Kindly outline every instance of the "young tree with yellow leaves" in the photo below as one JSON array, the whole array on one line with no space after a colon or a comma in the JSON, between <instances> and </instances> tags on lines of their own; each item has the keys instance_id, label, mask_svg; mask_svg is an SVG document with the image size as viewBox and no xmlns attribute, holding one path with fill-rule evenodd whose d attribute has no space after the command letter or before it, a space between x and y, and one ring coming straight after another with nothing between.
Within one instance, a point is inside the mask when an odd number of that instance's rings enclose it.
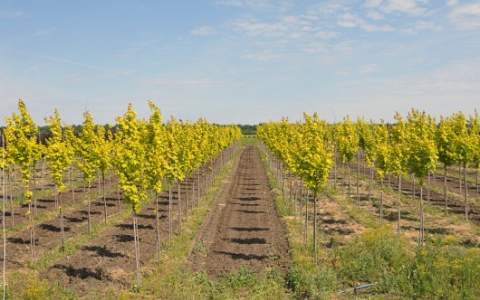
<instances>
[{"instance_id":1,"label":"young tree with yellow leaves","mask_svg":"<svg viewBox=\"0 0 480 300\"><path fill-rule=\"evenodd\" d=\"M355 124L351 120L349 116L348 116L343 119L343 121L336 126L336 135L338 150L340 157L345 169L347 179L348 189L350 193L351 188L350 173L350 167L348 165L353 159L359 148L358 137L357 132L355 128Z\"/></svg>"},{"instance_id":2,"label":"young tree with yellow leaves","mask_svg":"<svg viewBox=\"0 0 480 300\"><path fill-rule=\"evenodd\" d=\"M381 220L383 220L383 191L384 181L385 177L389 171L390 167L390 163L389 159L391 158L390 151L391 146L389 143L389 133L386 125L382 122L375 127L375 139L376 143L375 150L375 159L374 163L377 176L380 180L381 184L380 192L379 215Z\"/></svg>"},{"instance_id":3,"label":"young tree with yellow leaves","mask_svg":"<svg viewBox=\"0 0 480 300\"><path fill-rule=\"evenodd\" d=\"M3 248L2 259L2 283L3 299L6 299L7 284L6 271L7 249L7 245L6 222L6 203L7 199L6 192L6 174L5 170L9 164L7 156L5 134L3 130L1 130L1 137L0 142L1 140L0 157L0 167L2 175L2 180L1 184L2 192L2 237L3 245L2 250Z\"/></svg>"},{"instance_id":4,"label":"young tree with yellow leaves","mask_svg":"<svg viewBox=\"0 0 480 300\"><path fill-rule=\"evenodd\" d=\"M476 192L479 193L479 185L478 180L479 180L480 158L480 116L476 110L474 114L470 119L470 129L472 138L473 148L473 152L472 165L475 169L475 178Z\"/></svg>"},{"instance_id":5,"label":"young tree with yellow leaves","mask_svg":"<svg viewBox=\"0 0 480 300\"><path fill-rule=\"evenodd\" d=\"M149 102L151 113L147 126L146 153L147 159L146 174L148 178L148 188L154 192L156 229L156 241L157 251L160 251L161 239L160 235L159 204L159 195L163 188L163 179L165 175L165 171L167 166L166 155L167 148L165 144L165 128L162 122L162 117L160 109L152 102Z\"/></svg>"},{"instance_id":6,"label":"young tree with yellow leaves","mask_svg":"<svg viewBox=\"0 0 480 300\"><path fill-rule=\"evenodd\" d=\"M407 165L409 170L419 182L420 187L419 218L420 218L419 237L418 241L419 245L423 245L425 240L424 226L425 227L424 213L423 192L424 182L429 173L436 169L438 158L438 152L435 143L435 124L434 119L426 114L427 113L415 110L411 110L408 115L406 124L407 136L406 135L407 146L406 150L407 156Z\"/></svg>"},{"instance_id":7,"label":"young tree with yellow leaves","mask_svg":"<svg viewBox=\"0 0 480 300\"><path fill-rule=\"evenodd\" d=\"M389 143L390 145L388 149L389 150L388 159L388 169L391 174L396 176L398 180L397 190L399 194L397 200L397 233L400 233L401 229L401 212L402 180L402 176L404 176L407 171L406 160L407 157L406 148L407 147L406 140L407 131L405 122L402 116L397 112L394 117L395 122L391 127L389 134Z\"/></svg>"},{"instance_id":8,"label":"young tree with yellow leaves","mask_svg":"<svg viewBox=\"0 0 480 300\"><path fill-rule=\"evenodd\" d=\"M464 206L465 217L467 221L469 218L468 187L468 184L466 178L467 168L469 164L472 160L474 155L474 149L475 147L473 135L469 127L468 121L466 117L463 113L459 112L452 115L451 117L453 130L455 134L455 138L453 142L455 144L456 154L456 161L463 170L463 184ZM461 181L462 179L461 172L459 178L460 182L460 186L462 186Z\"/></svg>"},{"instance_id":9,"label":"young tree with yellow leaves","mask_svg":"<svg viewBox=\"0 0 480 300\"><path fill-rule=\"evenodd\" d=\"M34 253L35 239L32 210L32 199L33 193L31 190L31 185L32 171L39 156L38 153L38 149L36 141L38 133L38 128L29 113L24 102L21 98L18 102L18 114L13 113L11 117L7 119L7 126L5 131L8 155L20 168L24 198L28 205L28 209L27 214L29 219L30 235L30 247L32 260L34 259L35 251Z\"/></svg>"},{"instance_id":10,"label":"young tree with yellow leaves","mask_svg":"<svg viewBox=\"0 0 480 300\"><path fill-rule=\"evenodd\" d=\"M91 185L93 180L95 179L98 168L98 161L97 154L93 150L98 140L95 130L95 126L92 115L87 111L84 115L84 119L78 140L76 151L78 156L77 165L83 176L84 182L88 187L88 193L90 194ZM88 233L91 233L91 202L90 195L88 195Z\"/></svg>"},{"instance_id":11,"label":"young tree with yellow leaves","mask_svg":"<svg viewBox=\"0 0 480 300\"><path fill-rule=\"evenodd\" d=\"M48 124L51 134L49 138L47 138L46 145L46 159L50 173L55 185L55 197L58 204L59 212L60 224L62 239L62 244L61 249L64 250L65 242L63 207L60 195L65 189L64 179L64 175L71 163L74 155L74 151L68 141L63 131L61 120L59 112L55 110L54 114L50 117L46 119L46 123Z\"/></svg>"},{"instance_id":12,"label":"young tree with yellow leaves","mask_svg":"<svg viewBox=\"0 0 480 300\"><path fill-rule=\"evenodd\" d=\"M123 198L126 203L131 206L134 236L135 258L136 274L137 284L140 284L140 250L137 219L137 215L141 208L142 203L147 200L147 194L148 184L146 175L147 161L147 154L145 146L143 142L146 134L146 129L144 124L138 120L132 105L129 104L127 112L122 116L117 118L118 129L115 136L115 147L113 163L114 169L119 179L119 183L120 187L123 192Z\"/></svg>"},{"instance_id":13,"label":"young tree with yellow leaves","mask_svg":"<svg viewBox=\"0 0 480 300\"><path fill-rule=\"evenodd\" d=\"M443 166L443 188L444 208L446 213L448 206L448 202L447 173L448 167L453 166L455 163L457 155L456 151L457 146L455 143L456 135L453 128L452 118L448 117L441 117L438 125L436 131L436 146L438 150L438 154L439 160Z\"/></svg>"},{"instance_id":14,"label":"young tree with yellow leaves","mask_svg":"<svg viewBox=\"0 0 480 300\"><path fill-rule=\"evenodd\" d=\"M96 126L95 132L96 134L96 142L92 150L95 154L95 158L97 159L96 165L97 164L100 173L101 189L101 193L103 202L104 210L104 222L106 225L108 216L107 207L106 194L105 190L106 180L106 176L111 167L111 154L113 150L112 135L110 131L106 131L105 126Z\"/></svg>"}]
</instances>

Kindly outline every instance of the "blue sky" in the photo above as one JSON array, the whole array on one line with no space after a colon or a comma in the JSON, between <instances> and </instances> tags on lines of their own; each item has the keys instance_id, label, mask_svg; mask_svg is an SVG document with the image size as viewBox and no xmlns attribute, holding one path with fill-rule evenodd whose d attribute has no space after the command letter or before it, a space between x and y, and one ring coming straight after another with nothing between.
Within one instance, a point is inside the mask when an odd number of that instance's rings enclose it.
<instances>
[{"instance_id":1,"label":"blue sky","mask_svg":"<svg viewBox=\"0 0 480 300\"><path fill-rule=\"evenodd\" d=\"M262 0L149 1L25 1L1 0L0 5L0 117L2 121L15 110L18 97L24 98L35 119L40 122L57 107L67 123L79 123L84 110L91 111L99 123L111 122L132 102L142 117L148 114L147 100L152 99L160 106L164 114L192 120L202 116L212 121L250 123L279 119L284 116L299 120L303 111L316 111L327 120L339 119L346 114L378 119L390 119L396 111L405 112L412 107L424 109L435 115L446 114L460 110L471 112L480 105L480 0L375 0L325 1Z\"/></svg>"}]
</instances>

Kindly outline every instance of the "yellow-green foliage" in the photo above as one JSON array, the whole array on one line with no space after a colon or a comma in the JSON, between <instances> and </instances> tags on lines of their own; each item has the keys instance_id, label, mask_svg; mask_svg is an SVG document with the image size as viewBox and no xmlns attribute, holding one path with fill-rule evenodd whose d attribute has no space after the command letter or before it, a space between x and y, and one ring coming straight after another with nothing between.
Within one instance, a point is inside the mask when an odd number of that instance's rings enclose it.
<instances>
[{"instance_id":1,"label":"yellow-green foliage","mask_svg":"<svg viewBox=\"0 0 480 300\"><path fill-rule=\"evenodd\" d=\"M63 133L59 112L55 109L54 115L46 119L47 124L49 125L51 135L47 140L47 146L45 150L45 157L47 161L51 176L53 179L58 191L61 192L65 187L63 178L65 173L72 161L74 155L74 151L71 145L67 139L67 136L71 135L71 129L67 130Z\"/></svg>"},{"instance_id":2,"label":"yellow-green foliage","mask_svg":"<svg viewBox=\"0 0 480 300\"><path fill-rule=\"evenodd\" d=\"M341 161L344 163L350 162L358 151L359 142L357 132L355 125L351 120L349 116L346 116L343 121L336 125L336 136L338 148L338 153L339 151Z\"/></svg>"},{"instance_id":3,"label":"yellow-green foliage","mask_svg":"<svg viewBox=\"0 0 480 300\"><path fill-rule=\"evenodd\" d=\"M282 122L262 124L257 130L257 135L269 148L274 153L284 161L290 172L302 178L306 186L313 191L318 192L323 189L327 181L329 172L333 163L332 152L327 140L327 124L318 118L318 115L309 116L308 114L304 114L305 123L289 124L287 119L283 119Z\"/></svg>"},{"instance_id":4,"label":"yellow-green foliage","mask_svg":"<svg viewBox=\"0 0 480 300\"><path fill-rule=\"evenodd\" d=\"M416 110L411 110L408 115L406 127L407 131L406 140L407 161L407 165L410 172L416 176L422 185L425 177L436 168L438 158L438 154L435 142L435 123L433 119L424 112L420 112Z\"/></svg>"},{"instance_id":5,"label":"yellow-green foliage","mask_svg":"<svg viewBox=\"0 0 480 300\"><path fill-rule=\"evenodd\" d=\"M146 150L144 144L142 143L144 135L145 125L138 120L132 105L130 104L126 113L117 119L118 129L115 138L115 142L114 163L116 172L119 178L119 184L123 192L124 200L131 205L134 212L139 212L142 203L147 197L146 191L147 189L147 181L144 172L146 165Z\"/></svg>"},{"instance_id":6,"label":"yellow-green foliage","mask_svg":"<svg viewBox=\"0 0 480 300\"><path fill-rule=\"evenodd\" d=\"M32 197L32 193L30 189L30 182L32 174L32 170L35 163L40 157L40 149L37 145L36 141L38 133L38 128L31 117L24 102L20 99L18 102L18 114L14 113L7 120L7 125L5 131L7 146L8 157L10 157L14 163L18 165L20 168L25 199L29 202Z\"/></svg>"},{"instance_id":7,"label":"yellow-green foliage","mask_svg":"<svg viewBox=\"0 0 480 300\"><path fill-rule=\"evenodd\" d=\"M76 151L78 156L77 165L80 170L83 174L84 180L88 183L92 182L95 178L98 167L98 159L96 154L93 150L98 138L96 134L94 129L95 127L92 115L87 111L84 115L84 119L81 130L78 140Z\"/></svg>"},{"instance_id":8,"label":"yellow-green foliage","mask_svg":"<svg viewBox=\"0 0 480 300\"><path fill-rule=\"evenodd\" d=\"M391 158L390 153L390 146L388 142L388 130L385 124L382 123L375 127L375 138L376 142L375 151L375 159L374 164L376 169L375 169L377 173L380 178L384 178L389 169L389 159Z\"/></svg>"}]
</instances>

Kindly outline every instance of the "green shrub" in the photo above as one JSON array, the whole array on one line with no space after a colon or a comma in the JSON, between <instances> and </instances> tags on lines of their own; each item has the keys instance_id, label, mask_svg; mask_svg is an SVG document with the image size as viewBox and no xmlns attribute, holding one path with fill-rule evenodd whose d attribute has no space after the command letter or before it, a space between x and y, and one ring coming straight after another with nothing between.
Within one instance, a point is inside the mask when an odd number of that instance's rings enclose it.
<instances>
[{"instance_id":1,"label":"green shrub","mask_svg":"<svg viewBox=\"0 0 480 300\"><path fill-rule=\"evenodd\" d=\"M375 290L382 292L386 292L401 289L405 284L405 272L411 260L406 249L408 249L406 241L396 235L390 227L384 227L376 230L369 230L364 233L345 246L335 250L337 265L337 272L340 279L344 284L351 286L355 286L362 283L375 283Z\"/></svg>"},{"instance_id":2,"label":"green shrub","mask_svg":"<svg viewBox=\"0 0 480 300\"><path fill-rule=\"evenodd\" d=\"M305 266L293 266L290 270L288 276L288 286L294 293L297 299L330 299L331 291L335 291L337 280L336 275L333 269L322 266L315 268L305 268Z\"/></svg>"},{"instance_id":3,"label":"green shrub","mask_svg":"<svg viewBox=\"0 0 480 300\"><path fill-rule=\"evenodd\" d=\"M480 299L480 294L479 288L480 280L480 249L466 249L456 246L448 246L440 247L437 245L429 245L418 250L409 270L408 276L412 286L408 295L413 298L432 299Z\"/></svg>"}]
</instances>

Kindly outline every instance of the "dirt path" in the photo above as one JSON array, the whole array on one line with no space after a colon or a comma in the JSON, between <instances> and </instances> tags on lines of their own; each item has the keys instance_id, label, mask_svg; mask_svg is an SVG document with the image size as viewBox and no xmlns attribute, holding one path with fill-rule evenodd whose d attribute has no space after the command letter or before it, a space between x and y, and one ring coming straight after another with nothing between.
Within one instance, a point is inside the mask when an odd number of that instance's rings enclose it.
<instances>
[{"instance_id":1,"label":"dirt path","mask_svg":"<svg viewBox=\"0 0 480 300\"><path fill-rule=\"evenodd\" d=\"M241 155L239 163L230 186L218 200L217 205L206 221L197 241L197 246L191 257L192 268L196 271L204 271L214 277L236 270L243 266L255 271L260 271L268 267L276 267L284 270L288 265L289 256L288 251L287 233L275 209L273 195L268 184L268 178L257 149L252 146L247 146Z\"/></svg>"}]
</instances>

